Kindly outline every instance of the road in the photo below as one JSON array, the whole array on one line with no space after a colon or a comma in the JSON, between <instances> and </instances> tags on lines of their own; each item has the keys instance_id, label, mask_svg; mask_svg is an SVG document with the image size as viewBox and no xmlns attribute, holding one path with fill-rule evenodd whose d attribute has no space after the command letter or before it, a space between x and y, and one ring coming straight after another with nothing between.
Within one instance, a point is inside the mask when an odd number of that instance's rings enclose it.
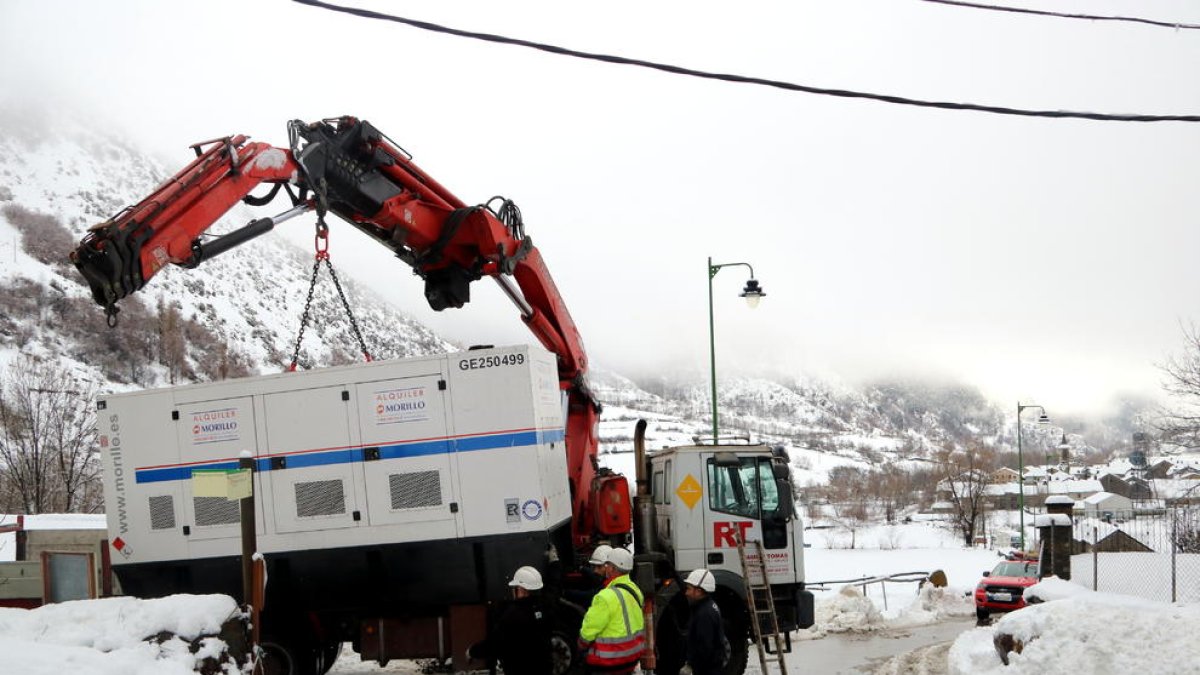
<instances>
[{"instance_id":1,"label":"road","mask_svg":"<svg viewBox=\"0 0 1200 675\"><path fill-rule=\"evenodd\" d=\"M820 673L824 675L861 675L878 672L888 675L944 675L946 666L945 656L951 642L961 633L974 627L974 618L956 620L906 629L891 629L866 633L833 634L818 640L794 642L792 653L785 656L790 673ZM341 657L331 672L337 675L376 675L380 673L400 674L419 673L419 669L411 662L394 662L384 669L372 663L361 663L356 654L345 646ZM761 675L756 655L752 650L747 675ZM769 672L776 673L776 668L770 667Z\"/></svg>"},{"instance_id":2,"label":"road","mask_svg":"<svg viewBox=\"0 0 1200 675\"><path fill-rule=\"evenodd\" d=\"M890 675L945 675L945 655L951 642L961 633L974 627L974 619L960 619L920 627L901 629L889 629L864 633L849 633L833 634L818 640L793 643L793 652L786 658L790 673L821 673L825 675L861 675L881 671ZM753 651L747 674L761 675L756 655ZM777 672L772 666L768 672ZM895 663L888 663L897 657Z\"/></svg>"}]
</instances>

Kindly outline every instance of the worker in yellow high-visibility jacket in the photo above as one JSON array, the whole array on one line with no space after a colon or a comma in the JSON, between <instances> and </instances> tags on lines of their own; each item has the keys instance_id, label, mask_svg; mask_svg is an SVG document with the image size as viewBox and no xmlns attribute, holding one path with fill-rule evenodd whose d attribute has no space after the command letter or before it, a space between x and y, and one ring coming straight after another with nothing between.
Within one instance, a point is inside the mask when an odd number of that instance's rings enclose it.
<instances>
[{"instance_id":1,"label":"worker in yellow high-visibility jacket","mask_svg":"<svg viewBox=\"0 0 1200 675\"><path fill-rule=\"evenodd\" d=\"M604 588L596 594L585 616L580 630L579 647L585 658L588 673L628 674L633 672L645 649L645 643L642 593L630 579L629 574L633 567L633 555L625 548L615 548L608 552L603 567L606 578Z\"/></svg>"}]
</instances>

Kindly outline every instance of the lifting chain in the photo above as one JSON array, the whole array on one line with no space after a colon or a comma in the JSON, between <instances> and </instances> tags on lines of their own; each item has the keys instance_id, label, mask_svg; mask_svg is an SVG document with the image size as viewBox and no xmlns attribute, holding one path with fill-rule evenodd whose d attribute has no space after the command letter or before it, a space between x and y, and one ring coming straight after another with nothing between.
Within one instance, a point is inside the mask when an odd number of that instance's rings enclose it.
<instances>
[{"instance_id":1,"label":"lifting chain","mask_svg":"<svg viewBox=\"0 0 1200 675\"><path fill-rule=\"evenodd\" d=\"M324 220L324 212L320 209L314 239L315 256L305 305L298 334L294 346L291 362L288 368L289 372L296 371L301 344L308 322L321 262L325 263L346 313L353 333L367 363L372 360L361 332L339 279L331 263L328 251L328 227Z\"/></svg>"}]
</instances>

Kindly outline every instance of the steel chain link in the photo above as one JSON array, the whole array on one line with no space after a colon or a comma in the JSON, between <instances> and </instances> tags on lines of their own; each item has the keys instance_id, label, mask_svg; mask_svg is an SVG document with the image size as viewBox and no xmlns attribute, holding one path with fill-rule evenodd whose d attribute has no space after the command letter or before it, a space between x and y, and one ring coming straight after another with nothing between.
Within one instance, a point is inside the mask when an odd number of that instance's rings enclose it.
<instances>
[{"instance_id":1,"label":"steel chain link","mask_svg":"<svg viewBox=\"0 0 1200 675\"><path fill-rule=\"evenodd\" d=\"M325 262L338 294L350 322L351 328L365 360L369 362L373 359L368 350L360 329L338 277L332 265L328 252L328 227L324 221L323 215L319 215L314 240L316 253L308 291L300 326L293 350L293 355L288 371L296 371L302 341L310 316L311 305L313 300L321 261Z\"/></svg>"},{"instance_id":2,"label":"steel chain link","mask_svg":"<svg viewBox=\"0 0 1200 675\"><path fill-rule=\"evenodd\" d=\"M288 369L289 372L296 370L300 348L309 318L311 305L313 299L322 256L318 253L314 261L310 282L305 305L302 316L299 331L295 343L291 363Z\"/></svg>"},{"instance_id":3,"label":"steel chain link","mask_svg":"<svg viewBox=\"0 0 1200 675\"><path fill-rule=\"evenodd\" d=\"M362 354L367 362L372 360L359 327L337 275L327 254L323 257L347 315L354 335L358 342Z\"/></svg>"}]
</instances>

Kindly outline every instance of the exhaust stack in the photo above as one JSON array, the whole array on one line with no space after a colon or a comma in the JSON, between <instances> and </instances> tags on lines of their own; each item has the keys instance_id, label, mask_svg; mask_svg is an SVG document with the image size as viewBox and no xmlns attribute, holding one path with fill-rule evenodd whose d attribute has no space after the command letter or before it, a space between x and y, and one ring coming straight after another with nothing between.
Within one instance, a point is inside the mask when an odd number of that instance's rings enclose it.
<instances>
[{"instance_id":1,"label":"exhaust stack","mask_svg":"<svg viewBox=\"0 0 1200 675\"><path fill-rule=\"evenodd\" d=\"M635 553L640 554L658 551L655 515L650 486L650 479L645 450L645 433L647 422L643 418L636 423L634 438L636 494L635 499L634 543Z\"/></svg>"}]
</instances>

